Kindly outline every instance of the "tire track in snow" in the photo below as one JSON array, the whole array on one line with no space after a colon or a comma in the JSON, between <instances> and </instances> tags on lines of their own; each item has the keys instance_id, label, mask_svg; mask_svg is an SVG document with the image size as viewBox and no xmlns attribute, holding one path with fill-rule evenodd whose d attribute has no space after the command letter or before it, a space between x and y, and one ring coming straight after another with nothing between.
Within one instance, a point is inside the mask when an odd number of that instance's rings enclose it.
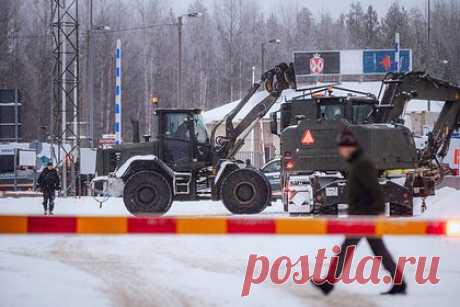
<instances>
[{"instance_id":1,"label":"tire track in snow","mask_svg":"<svg viewBox=\"0 0 460 307\"><path fill-rule=\"evenodd\" d=\"M101 278L107 285L107 293L115 306L124 306L129 307L134 306L145 307L182 306L186 307L197 306L205 306L204 302L199 301L195 298L185 296L180 292L170 288L160 285L151 285L142 277L139 268L128 262L121 257L112 255L97 255L87 250L81 241L60 240L54 245L50 254L55 259L65 264L70 265Z\"/></svg>"},{"instance_id":2,"label":"tire track in snow","mask_svg":"<svg viewBox=\"0 0 460 307\"><path fill-rule=\"evenodd\" d=\"M286 295L293 296L300 299L300 301L305 301L306 305L316 307L334 307L338 306L345 307L376 307L378 305L371 301L368 295L363 295L355 293L349 292L341 288L336 288L332 294L328 296L324 296L319 290L310 285L297 285L291 282L280 286L273 285L267 281L266 286L286 292ZM214 273L232 274L241 273L243 283L244 272L240 269L243 268L235 262L229 262L216 257L203 259L203 258L190 256L186 257L183 255L177 255L174 251L170 251L166 248L159 248L158 253L183 264L188 267Z\"/></svg>"}]
</instances>

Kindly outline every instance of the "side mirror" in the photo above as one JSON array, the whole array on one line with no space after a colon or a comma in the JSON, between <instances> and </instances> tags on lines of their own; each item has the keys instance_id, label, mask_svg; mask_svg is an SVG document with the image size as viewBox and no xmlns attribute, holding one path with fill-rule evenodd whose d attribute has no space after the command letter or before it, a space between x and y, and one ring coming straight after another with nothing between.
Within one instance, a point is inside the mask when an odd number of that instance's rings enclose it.
<instances>
[{"instance_id":1,"label":"side mirror","mask_svg":"<svg viewBox=\"0 0 460 307\"><path fill-rule=\"evenodd\" d=\"M278 113L274 112L270 114L271 119L270 124L271 133L275 135L279 135L278 130L278 123L277 114Z\"/></svg>"}]
</instances>

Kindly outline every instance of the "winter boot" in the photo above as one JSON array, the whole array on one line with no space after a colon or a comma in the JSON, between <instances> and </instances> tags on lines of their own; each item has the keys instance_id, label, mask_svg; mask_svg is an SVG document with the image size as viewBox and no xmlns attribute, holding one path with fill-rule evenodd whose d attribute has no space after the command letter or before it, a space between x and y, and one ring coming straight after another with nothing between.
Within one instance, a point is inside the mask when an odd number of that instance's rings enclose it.
<instances>
[{"instance_id":1,"label":"winter boot","mask_svg":"<svg viewBox=\"0 0 460 307\"><path fill-rule=\"evenodd\" d=\"M49 205L49 215L55 215L53 214L54 206L54 200L52 200Z\"/></svg>"},{"instance_id":2,"label":"winter boot","mask_svg":"<svg viewBox=\"0 0 460 307\"><path fill-rule=\"evenodd\" d=\"M385 292L381 293L383 295L406 295L406 284L404 281L400 284L394 284L391 289Z\"/></svg>"}]
</instances>

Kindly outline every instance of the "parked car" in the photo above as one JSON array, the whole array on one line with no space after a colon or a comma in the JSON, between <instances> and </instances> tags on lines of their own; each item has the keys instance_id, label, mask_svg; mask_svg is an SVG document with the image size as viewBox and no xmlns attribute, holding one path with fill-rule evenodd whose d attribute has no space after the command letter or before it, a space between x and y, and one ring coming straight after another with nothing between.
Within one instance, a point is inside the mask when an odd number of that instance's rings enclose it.
<instances>
[{"instance_id":1,"label":"parked car","mask_svg":"<svg viewBox=\"0 0 460 307\"><path fill-rule=\"evenodd\" d=\"M279 159L273 159L265 164L261 169L269 181L271 185L272 191L272 198L275 199L281 199L282 195L281 190L280 177L281 179L281 160Z\"/></svg>"}]
</instances>

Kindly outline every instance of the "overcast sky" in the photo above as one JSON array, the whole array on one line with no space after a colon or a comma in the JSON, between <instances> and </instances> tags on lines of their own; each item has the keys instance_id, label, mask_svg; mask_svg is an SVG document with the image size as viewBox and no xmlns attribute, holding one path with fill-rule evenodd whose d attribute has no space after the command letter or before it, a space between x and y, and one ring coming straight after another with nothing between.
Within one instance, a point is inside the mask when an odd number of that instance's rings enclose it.
<instances>
[{"instance_id":1,"label":"overcast sky","mask_svg":"<svg viewBox=\"0 0 460 307\"><path fill-rule=\"evenodd\" d=\"M307 7L312 11L315 16L323 11L327 11L334 17L339 16L342 12L347 12L351 4L357 0L276 0L256 0L261 8L264 7L266 13L276 12L280 5L294 7ZM377 11L380 17L384 14L388 8L394 1L392 0L360 0L364 8L371 4ZM417 7L424 12L427 0L399 0L398 2L403 6L409 9L413 7ZM186 11L188 5L195 0L169 0L170 2L174 2L175 9L178 13ZM202 0L207 6L212 8L212 5L215 0Z\"/></svg>"}]
</instances>

